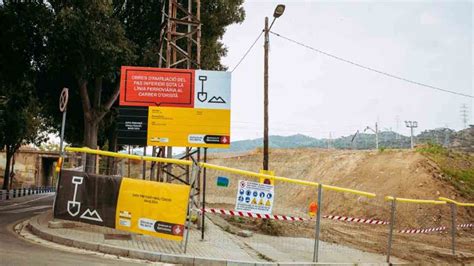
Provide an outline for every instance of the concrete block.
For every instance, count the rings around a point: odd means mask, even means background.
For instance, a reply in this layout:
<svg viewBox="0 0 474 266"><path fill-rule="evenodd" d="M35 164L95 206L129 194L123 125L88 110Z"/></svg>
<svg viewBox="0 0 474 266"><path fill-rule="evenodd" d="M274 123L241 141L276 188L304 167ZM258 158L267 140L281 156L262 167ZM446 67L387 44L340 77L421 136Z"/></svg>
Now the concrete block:
<svg viewBox="0 0 474 266"><path fill-rule="evenodd" d="M128 249L112 246L110 245L100 244L98 248L98 251L104 253L121 256L127 257L129 255L129 251Z"/></svg>
<svg viewBox="0 0 474 266"><path fill-rule="evenodd" d="M215 259L209 258L196 257L195 259L194 257L194 265L201 265L218 266L226 266L227 264L228 263L224 260Z"/></svg>
<svg viewBox="0 0 474 266"><path fill-rule="evenodd" d="M237 232L237 235L243 237L249 237L253 236L253 232L248 230L241 230Z"/></svg>
<svg viewBox="0 0 474 266"><path fill-rule="evenodd" d="M162 254L161 257L161 262L165 262L170 263L188 265L194 265L194 257L183 255L176 255L166 254Z"/></svg>
<svg viewBox="0 0 474 266"><path fill-rule="evenodd" d="M160 262L161 260L161 254L159 253L145 251L141 250L131 249L129 251L129 257L132 258L138 259L151 261L156 262Z"/></svg>
<svg viewBox="0 0 474 266"><path fill-rule="evenodd" d="M73 244L72 244L74 247L89 250L94 251L98 251L99 249L99 244L83 241L79 241L73 240Z"/></svg>

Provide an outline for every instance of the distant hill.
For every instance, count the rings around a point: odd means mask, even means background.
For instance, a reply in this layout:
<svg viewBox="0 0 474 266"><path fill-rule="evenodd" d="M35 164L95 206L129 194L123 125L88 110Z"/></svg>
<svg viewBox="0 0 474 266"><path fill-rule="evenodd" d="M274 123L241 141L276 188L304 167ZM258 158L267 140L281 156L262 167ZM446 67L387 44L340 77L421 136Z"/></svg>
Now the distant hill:
<svg viewBox="0 0 474 266"><path fill-rule="evenodd" d="M474 152L474 125L470 125L470 127L466 129L459 131L455 133L452 140L450 144L451 147L463 150L469 152Z"/></svg>
<svg viewBox="0 0 474 266"><path fill-rule="evenodd" d="M271 148L295 148L308 147L346 149L375 149L375 134L358 133L354 139L354 135L345 136L331 140L326 138L319 139L300 134L288 136L281 136L275 135L269 137L269 144ZM423 131L414 137L417 144L430 142L439 144L447 147L451 147L470 151L474 151L474 126L457 132L448 128L441 128ZM410 148L410 137L402 135L392 131L381 131L379 134L379 148ZM232 142L229 149L209 149L209 152L243 152L253 150L263 146L263 138L237 141Z"/></svg>

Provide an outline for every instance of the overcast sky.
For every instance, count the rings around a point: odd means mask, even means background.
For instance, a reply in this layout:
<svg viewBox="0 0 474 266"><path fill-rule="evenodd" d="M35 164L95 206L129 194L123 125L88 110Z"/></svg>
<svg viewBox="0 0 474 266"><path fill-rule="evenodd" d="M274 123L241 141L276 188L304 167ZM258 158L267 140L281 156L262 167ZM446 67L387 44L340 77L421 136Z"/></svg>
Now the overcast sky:
<svg viewBox="0 0 474 266"><path fill-rule="evenodd" d="M264 16L272 17L274 8L279 2L286 5L285 13L275 22L272 31L327 52L376 69L441 88L467 94L474 95L473 82L473 4L469 1L282 1L249 1L245 2L246 18L243 23L229 26L223 40L228 49L228 55L222 61L231 71L264 27ZM381 129L390 128L408 136L410 130L404 126L404 120L415 120L419 122L418 132L425 129L448 126L457 130L463 127L460 112L460 105L468 104L470 120L473 116L473 99L440 92L383 76L314 52L270 34L269 92L270 134L287 135L299 133L315 137L350 135L378 121ZM232 140L262 137L263 131L263 36L239 67L232 74Z"/></svg>

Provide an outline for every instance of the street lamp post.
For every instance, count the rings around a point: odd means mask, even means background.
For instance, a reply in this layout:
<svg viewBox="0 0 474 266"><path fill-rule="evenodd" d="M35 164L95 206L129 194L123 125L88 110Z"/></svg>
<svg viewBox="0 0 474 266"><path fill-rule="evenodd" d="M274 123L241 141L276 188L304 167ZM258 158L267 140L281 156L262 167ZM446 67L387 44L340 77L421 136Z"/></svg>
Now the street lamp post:
<svg viewBox="0 0 474 266"><path fill-rule="evenodd" d="M269 44L269 32L275 21L275 20L283 14L285 9L285 5L280 4L274 9L273 20L269 27L269 23L268 17L265 17L264 40L264 126L263 161L263 170L268 170L269 160L269 154L268 156L269 151L268 126L268 92L268 66Z"/></svg>
<svg viewBox="0 0 474 266"><path fill-rule="evenodd" d="M415 148L414 147L414 128L417 128L418 126L418 122L416 121L405 121L406 127L409 127L411 131L411 149Z"/></svg>

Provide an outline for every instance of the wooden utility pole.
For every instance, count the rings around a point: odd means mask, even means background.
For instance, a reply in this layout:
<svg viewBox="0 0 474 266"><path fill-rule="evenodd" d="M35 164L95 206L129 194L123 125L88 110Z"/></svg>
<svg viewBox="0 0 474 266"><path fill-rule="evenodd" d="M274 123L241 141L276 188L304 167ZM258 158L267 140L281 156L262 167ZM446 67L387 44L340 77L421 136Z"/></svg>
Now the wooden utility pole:
<svg viewBox="0 0 474 266"><path fill-rule="evenodd" d="M263 151L263 170L268 170L269 160L269 154L268 125L268 66L269 34L269 30L268 17L265 17L264 41L264 128Z"/></svg>
<svg viewBox="0 0 474 266"><path fill-rule="evenodd" d="M274 11L272 23L269 26L269 21L268 17L265 17L264 40L264 128L263 163L263 170L269 170L269 147L268 124L269 120L268 116L268 106L269 102L268 97L268 68L269 46L269 34L272 27L276 19L280 17L284 12L285 6L281 4L278 4Z"/></svg>

